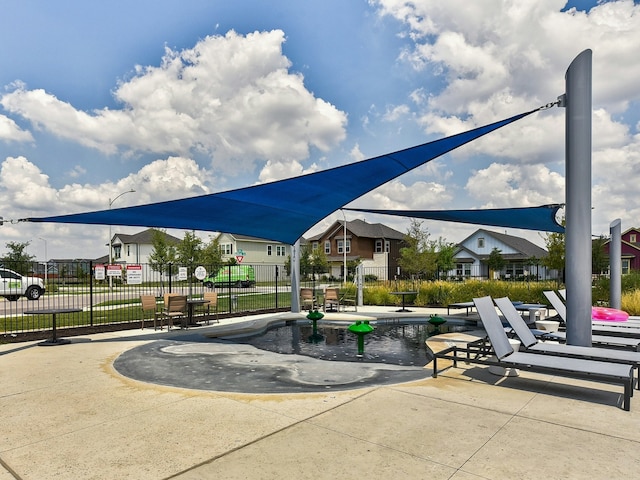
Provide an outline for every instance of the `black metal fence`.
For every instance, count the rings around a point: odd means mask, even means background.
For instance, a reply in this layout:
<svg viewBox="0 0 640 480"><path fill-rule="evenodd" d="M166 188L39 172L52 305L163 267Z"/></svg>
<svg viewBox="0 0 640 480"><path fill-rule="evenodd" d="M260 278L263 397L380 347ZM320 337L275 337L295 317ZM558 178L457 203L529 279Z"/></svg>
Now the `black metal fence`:
<svg viewBox="0 0 640 480"><path fill-rule="evenodd" d="M162 273L145 264L137 265L122 265L110 268L90 262L49 263L45 271L43 263L13 264L5 263L0 270L0 336L14 338L22 334L50 330L52 326L52 315L37 314L43 310L62 309L72 309L78 312L57 314L56 322L57 328L94 327L117 326L122 329L140 325L144 317L140 299L141 295L154 295L157 300L158 312L163 309L164 293L179 293L195 299L202 298L205 291L216 291L218 295L217 311L219 316L232 316L255 312L287 310L291 308L291 286L290 277L282 265L250 265L251 281L238 282L230 269L228 278L218 275L216 284L209 288L196 275L196 267L172 264L165 267ZM204 266L210 281L221 267ZM32 292L39 285L45 285L44 293L38 296ZM204 272L201 267L197 272L200 278ZM200 315L204 312L200 310L194 313Z"/></svg>

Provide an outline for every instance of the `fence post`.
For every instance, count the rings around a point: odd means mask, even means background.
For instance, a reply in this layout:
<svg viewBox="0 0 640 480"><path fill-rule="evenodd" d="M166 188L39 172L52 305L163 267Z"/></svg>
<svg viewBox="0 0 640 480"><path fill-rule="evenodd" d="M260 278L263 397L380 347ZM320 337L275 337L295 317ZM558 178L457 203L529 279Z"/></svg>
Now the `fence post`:
<svg viewBox="0 0 640 480"><path fill-rule="evenodd" d="M93 298L93 280L94 276L93 271L93 262L91 259L89 262L89 276L90 298L90 326L93 326L93 307L94 303Z"/></svg>

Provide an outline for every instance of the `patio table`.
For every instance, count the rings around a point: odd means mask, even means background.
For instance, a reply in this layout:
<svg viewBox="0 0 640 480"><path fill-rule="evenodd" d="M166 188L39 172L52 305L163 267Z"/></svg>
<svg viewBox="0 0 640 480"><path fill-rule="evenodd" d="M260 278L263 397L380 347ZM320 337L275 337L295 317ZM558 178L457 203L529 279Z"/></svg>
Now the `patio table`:
<svg viewBox="0 0 640 480"><path fill-rule="evenodd" d="M399 291L397 292L391 292L391 294L396 295L398 295L402 297L402 308L396 311L397 312L410 312L412 311L405 308L405 296L408 295L413 295L417 294L417 291Z"/></svg>
<svg viewBox="0 0 640 480"><path fill-rule="evenodd" d="M68 308L64 308L50 308L35 310L30 310L24 311L24 314L31 315L52 315L52 338L39 343L37 344L40 346L50 346L61 345L70 343L70 340L59 338L57 337L56 326L56 318L57 314L72 313L82 312L82 308L74 307Z"/></svg>

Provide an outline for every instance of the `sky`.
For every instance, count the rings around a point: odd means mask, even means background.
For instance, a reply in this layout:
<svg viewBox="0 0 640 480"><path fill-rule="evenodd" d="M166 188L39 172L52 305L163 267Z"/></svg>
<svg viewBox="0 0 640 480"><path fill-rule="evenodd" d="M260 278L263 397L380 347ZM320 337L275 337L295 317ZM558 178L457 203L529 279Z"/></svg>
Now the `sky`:
<svg viewBox="0 0 640 480"><path fill-rule="evenodd" d="M636 193L640 171L640 6L637 1L469 0L307 0L237 0L233 2L151 0L96 2L77 0L4 0L0 28L0 207L0 255L6 253L6 242L29 242L28 253L39 258L96 258L108 254L109 227L16 222L17 219L124 207L234 189L318 171L399 150L491 123L556 101L565 91L565 73L572 60L585 49L593 50L592 234L608 234L611 221L620 218L623 230L640 226L640 199ZM522 207L565 202L565 109L553 107L527 117L387 183L348 206L377 209L454 209ZM480 226L423 221L432 238L459 243ZM359 218L407 232L410 219L345 212L347 220ZM544 232L505 230L544 246ZM338 210L305 234L316 234L344 215ZM136 233L141 227L113 227L112 232ZM213 232L198 232L206 242ZM168 231L181 238L184 232Z"/></svg>

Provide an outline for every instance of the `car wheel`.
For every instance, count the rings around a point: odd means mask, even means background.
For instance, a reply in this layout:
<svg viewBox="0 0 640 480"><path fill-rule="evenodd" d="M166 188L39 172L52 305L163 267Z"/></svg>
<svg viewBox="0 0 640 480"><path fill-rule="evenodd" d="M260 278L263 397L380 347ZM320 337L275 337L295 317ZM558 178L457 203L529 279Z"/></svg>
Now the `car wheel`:
<svg viewBox="0 0 640 480"><path fill-rule="evenodd" d="M214 284L211 282L205 282L204 285L205 287L210 288L210 289L214 287Z"/></svg>
<svg viewBox="0 0 640 480"><path fill-rule="evenodd" d="M19 297L19 295L9 295L4 297L9 301L18 301Z"/></svg>
<svg viewBox="0 0 640 480"><path fill-rule="evenodd" d="M243 286L243 282L241 281L237 281L236 283L235 281L234 287L239 288L241 288Z"/></svg>
<svg viewBox="0 0 640 480"><path fill-rule="evenodd" d="M31 286L26 290L25 295L29 300L35 300L39 299L42 294L42 293L41 289L36 286Z"/></svg>

